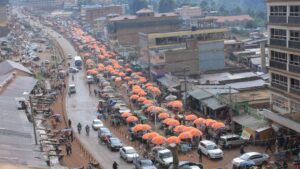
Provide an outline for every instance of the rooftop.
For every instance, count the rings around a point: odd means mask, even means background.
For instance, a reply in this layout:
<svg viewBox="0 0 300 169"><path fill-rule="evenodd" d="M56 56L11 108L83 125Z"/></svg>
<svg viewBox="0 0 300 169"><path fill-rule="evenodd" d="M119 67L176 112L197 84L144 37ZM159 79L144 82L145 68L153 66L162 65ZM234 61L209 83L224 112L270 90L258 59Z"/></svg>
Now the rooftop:
<svg viewBox="0 0 300 169"><path fill-rule="evenodd" d="M17 69L21 71L25 72L29 74L32 74L32 72L21 64L10 60L6 60L0 63L0 75L3 75L8 73L14 70L15 69Z"/></svg>
<svg viewBox="0 0 300 169"><path fill-rule="evenodd" d="M119 16L109 19L109 21L115 21L130 20L134 20L138 18L140 18L136 15L123 15ZM178 16L178 14L174 13L154 13L154 17L157 18L161 17L165 17Z"/></svg>
<svg viewBox="0 0 300 169"><path fill-rule="evenodd" d="M208 16L204 18L212 19L216 19L216 22L220 23L229 22L244 21L251 21L254 19L248 15L238 15L234 16Z"/></svg>

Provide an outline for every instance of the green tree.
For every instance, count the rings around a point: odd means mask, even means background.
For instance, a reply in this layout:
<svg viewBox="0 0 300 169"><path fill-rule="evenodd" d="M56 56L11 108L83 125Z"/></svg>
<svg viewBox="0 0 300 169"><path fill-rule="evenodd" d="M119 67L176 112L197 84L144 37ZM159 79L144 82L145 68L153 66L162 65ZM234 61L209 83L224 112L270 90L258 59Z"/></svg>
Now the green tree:
<svg viewBox="0 0 300 169"><path fill-rule="evenodd" d="M257 26L256 22L254 21L249 21L245 24L245 28L256 28Z"/></svg>
<svg viewBox="0 0 300 169"><path fill-rule="evenodd" d="M202 0L201 4L200 2L200 7L204 9L207 9L208 8L208 4L206 0Z"/></svg>
<svg viewBox="0 0 300 169"><path fill-rule="evenodd" d="M141 10L139 9L145 8L149 5L148 4L147 0L133 0L131 6L131 11L134 13L136 13L136 11Z"/></svg>
<svg viewBox="0 0 300 169"><path fill-rule="evenodd" d="M159 3L158 7L158 11L161 13L170 12L174 10L176 5L175 0L160 0Z"/></svg>
<svg viewBox="0 0 300 169"><path fill-rule="evenodd" d="M232 10L231 13L233 15L238 15L242 14L242 9L238 6Z"/></svg>

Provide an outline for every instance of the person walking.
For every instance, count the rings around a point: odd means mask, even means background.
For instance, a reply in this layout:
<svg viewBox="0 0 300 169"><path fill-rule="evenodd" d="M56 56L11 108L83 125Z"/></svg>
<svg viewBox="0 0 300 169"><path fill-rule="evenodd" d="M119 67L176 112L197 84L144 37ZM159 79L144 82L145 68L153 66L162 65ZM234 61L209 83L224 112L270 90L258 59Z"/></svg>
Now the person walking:
<svg viewBox="0 0 300 169"><path fill-rule="evenodd" d="M198 149L197 154L198 152L199 158L199 162L202 162L202 153L201 149Z"/></svg>
<svg viewBox="0 0 300 169"><path fill-rule="evenodd" d="M243 143L240 148L240 153L242 156L245 152Z"/></svg>
<svg viewBox="0 0 300 169"><path fill-rule="evenodd" d="M78 123L77 127L79 135L81 132L82 127L81 123Z"/></svg>
<svg viewBox="0 0 300 169"><path fill-rule="evenodd" d="M269 152L267 151L270 150L272 154L273 152L273 151L271 147L271 140L269 140L271 139L267 140L266 145L265 153Z"/></svg>
<svg viewBox="0 0 300 169"><path fill-rule="evenodd" d="M70 129L71 127L72 122L69 118L68 120L68 125Z"/></svg>
<svg viewBox="0 0 300 169"><path fill-rule="evenodd" d="M118 169L118 165L116 161L115 160L112 166L113 169Z"/></svg>
<svg viewBox="0 0 300 169"><path fill-rule="evenodd" d="M89 133L90 129L89 125L86 125L85 128L87 137L88 135L89 137Z"/></svg>

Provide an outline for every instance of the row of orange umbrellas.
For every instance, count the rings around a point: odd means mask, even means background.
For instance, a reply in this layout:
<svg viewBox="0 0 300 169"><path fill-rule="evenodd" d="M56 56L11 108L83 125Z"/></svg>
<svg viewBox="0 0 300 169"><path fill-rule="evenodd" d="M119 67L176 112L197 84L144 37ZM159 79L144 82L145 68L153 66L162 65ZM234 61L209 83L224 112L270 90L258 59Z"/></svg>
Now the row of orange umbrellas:
<svg viewBox="0 0 300 169"><path fill-rule="evenodd" d="M179 137L173 136L166 138L162 136L155 132L151 132L144 134L142 137L142 139L146 140L150 140L151 142L152 143L156 145L161 145L167 143L172 144L176 144L180 143L181 139Z"/></svg>
<svg viewBox="0 0 300 169"><path fill-rule="evenodd" d="M198 118L194 120L193 123L197 125L204 125L217 129L225 127L225 124L221 122L211 119Z"/></svg>

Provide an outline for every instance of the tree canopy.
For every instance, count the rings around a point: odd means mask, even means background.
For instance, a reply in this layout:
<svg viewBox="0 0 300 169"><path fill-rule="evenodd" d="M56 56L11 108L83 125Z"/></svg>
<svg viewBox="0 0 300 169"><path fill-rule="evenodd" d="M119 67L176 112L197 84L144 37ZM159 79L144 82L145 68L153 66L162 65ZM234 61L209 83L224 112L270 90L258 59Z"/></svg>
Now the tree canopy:
<svg viewBox="0 0 300 169"><path fill-rule="evenodd" d="M132 13L134 13L139 10L143 8L146 8L148 5L148 1L146 0L133 0L131 4L131 9Z"/></svg>
<svg viewBox="0 0 300 169"><path fill-rule="evenodd" d="M159 2L158 11L161 13L170 12L174 10L176 6L176 4L175 0L160 0Z"/></svg>

